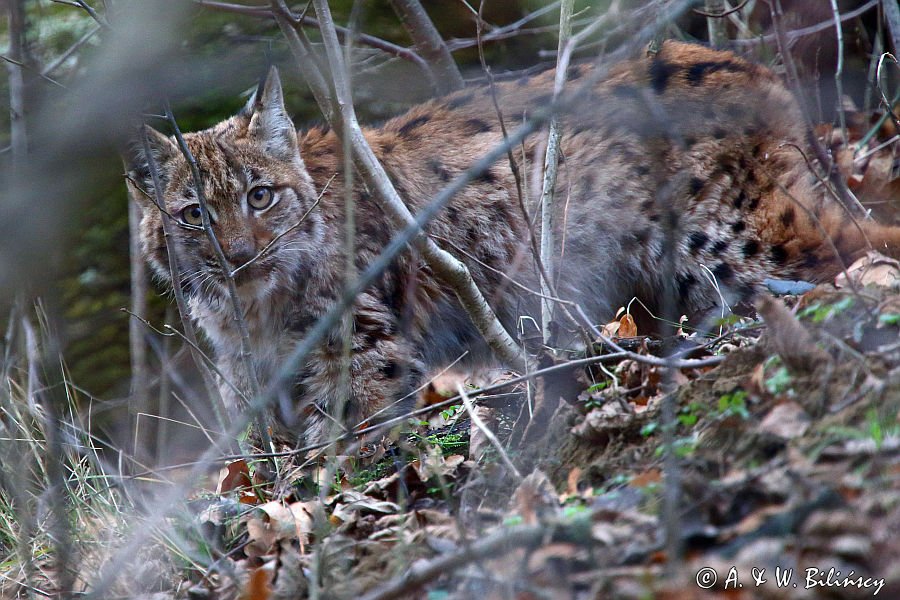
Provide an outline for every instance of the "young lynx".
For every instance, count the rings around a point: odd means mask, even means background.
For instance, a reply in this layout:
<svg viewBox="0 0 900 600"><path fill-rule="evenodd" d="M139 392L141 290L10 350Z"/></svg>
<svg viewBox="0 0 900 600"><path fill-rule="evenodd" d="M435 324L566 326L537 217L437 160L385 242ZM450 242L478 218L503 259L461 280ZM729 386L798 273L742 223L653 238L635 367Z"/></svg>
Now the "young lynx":
<svg viewBox="0 0 900 600"><path fill-rule="evenodd" d="M559 298L578 303L590 320L605 322L634 297L657 310L666 289L671 289L681 313L693 316L743 301L761 290L764 278L826 280L870 247L898 255L900 229L865 221L853 225L805 160L809 156L800 107L773 73L729 53L668 41L657 52L614 67L564 119L560 170L557 187L555 286ZM344 287L345 199L340 141L325 127L298 134L285 110L278 75L273 71L259 92L239 114L207 130L185 136L200 167L214 232L232 268L248 262L274 241L270 248L235 276L251 340L255 373L264 384L307 329L337 301ZM418 386L426 369L444 365L464 354L469 361L489 361L489 351L450 290L441 285L412 251L407 251L357 300L352 315L352 348L349 389L341 383L343 335L336 330L310 355L287 394L292 408L278 418L288 430L316 441L326 435L330 421L326 415L344 394L347 427L409 406L409 399L383 412ZM143 206L142 249L159 277L171 282L161 219L172 218L181 283L193 317L209 338L222 374L247 395L250 388L241 362L240 339L219 264L200 225L201 213L188 164L172 139L150 130L153 159L158 168L165 213L156 207L147 156L139 156L132 167L132 197ZM510 164L504 159L469 184L426 229L436 242L463 261L509 332L531 317L540 323L538 298L527 290L541 289L530 249L530 227L524 216ZM367 139L413 213L462 171L503 140L499 121L487 88L473 88L431 101L366 132ZM375 198L355 177L356 268L364 269L391 239L394 230ZM553 72L499 84L495 92L509 127L549 100ZM535 135L512 152L526 180L542 157L542 136ZM569 87L575 88L590 70L586 65L571 67ZM239 398L229 385L222 385L222 394L236 406ZM557 317L561 340L575 325ZM532 213L537 210L531 197L522 200Z"/></svg>

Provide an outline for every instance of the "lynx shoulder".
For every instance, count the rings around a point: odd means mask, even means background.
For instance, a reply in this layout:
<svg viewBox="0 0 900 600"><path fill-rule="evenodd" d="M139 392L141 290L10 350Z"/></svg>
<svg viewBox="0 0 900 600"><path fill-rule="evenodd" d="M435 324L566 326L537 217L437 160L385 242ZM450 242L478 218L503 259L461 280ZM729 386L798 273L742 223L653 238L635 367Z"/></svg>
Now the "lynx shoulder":
<svg viewBox="0 0 900 600"><path fill-rule="evenodd" d="M590 84L576 106L563 116L562 158L556 190L554 286L557 297L578 304L595 323L610 320L617 308L637 297L653 311L668 294L691 317L745 301L761 291L764 278L824 280L870 247L896 255L900 252L900 229L867 222L852 224L809 166L803 116L795 100L772 72L729 53L668 41L659 52L617 65L599 82ZM232 269L249 263L234 276L253 350L252 364L260 381L266 382L309 327L335 303L344 289L345 191L341 145L333 132L318 127L298 135L284 108L278 74L273 72L257 96L235 117L185 138L201 170L213 230ZM356 301L346 331L334 330L300 369L277 418L289 431L320 440L333 420L322 416L344 407L336 419L349 427L402 410L427 369L464 357L469 362L490 361L490 354L451 291L440 284L412 251L405 252ZM426 231L436 242L464 262L508 331L539 321L539 277L532 256L533 222L545 136L536 133L512 152L523 181L517 186L509 161L501 159L458 193ZM250 389L223 273L199 224L200 210L188 163L171 139L151 131L151 157L140 152L132 167L132 195L144 208L141 229L144 254L162 280L172 282L161 220L171 218L180 285L189 301L191 313L209 338L222 374L235 386L222 384L222 393L237 406ZM459 174L504 140L490 90L480 86L422 104L365 134L401 197L414 213ZM373 194L354 178L356 268L364 269L391 240L394 230ZM553 72L497 84L494 94L510 130L550 100ZM591 67L579 64L568 72L570 90L593 80ZM342 346L347 335L352 343L349 386L342 387ZM575 324L557 316L560 345L574 338ZM160 190L153 190L149 159L157 166ZM165 203L164 212L151 200L157 191Z"/></svg>

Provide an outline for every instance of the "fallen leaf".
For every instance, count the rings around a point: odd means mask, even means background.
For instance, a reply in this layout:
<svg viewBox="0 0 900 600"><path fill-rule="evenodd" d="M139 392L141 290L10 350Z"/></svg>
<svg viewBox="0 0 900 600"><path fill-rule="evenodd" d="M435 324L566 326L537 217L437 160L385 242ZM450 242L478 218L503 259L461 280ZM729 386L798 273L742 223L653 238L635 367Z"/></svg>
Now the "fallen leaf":
<svg viewBox="0 0 900 600"><path fill-rule="evenodd" d="M249 580L244 591L240 596L240 600L269 600L272 594L271 581L272 574L268 570L261 568L251 569L249 576Z"/></svg>
<svg viewBox="0 0 900 600"><path fill-rule="evenodd" d="M779 404L772 408L762 420L759 426L759 430L773 434L784 439L791 439L804 435L811 423L811 419L808 413L796 402L788 401Z"/></svg>
<svg viewBox="0 0 900 600"><path fill-rule="evenodd" d="M892 288L900 285L900 261L888 257L878 252L870 251L847 268L847 272L839 274L834 281L837 288L849 287L848 276L860 286L875 285Z"/></svg>
<svg viewBox="0 0 900 600"><path fill-rule="evenodd" d="M618 337L635 337L638 335L636 323L633 318L629 313L625 313L619 320Z"/></svg>
<svg viewBox="0 0 900 600"><path fill-rule="evenodd" d="M223 495L242 488L248 488L252 487L252 482L247 462L241 459L227 464L220 472L216 490L217 495Z"/></svg>

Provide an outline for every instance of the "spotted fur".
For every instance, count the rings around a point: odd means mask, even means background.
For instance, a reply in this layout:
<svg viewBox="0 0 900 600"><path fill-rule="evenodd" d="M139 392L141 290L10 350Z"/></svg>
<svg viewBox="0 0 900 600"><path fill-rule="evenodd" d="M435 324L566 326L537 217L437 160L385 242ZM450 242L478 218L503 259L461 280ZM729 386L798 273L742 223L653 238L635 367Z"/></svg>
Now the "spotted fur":
<svg viewBox="0 0 900 600"><path fill-rule="evenodd" d="M559 252L556 265L558 296L579 303L590 318L603 323L634 296L657 310L665 289L673 290L680 312L693 316L750 298L767 277L824 281L870 246L898 255L900 230L868 222L851 224L808 167L802 115L794 99L772 72L729 53L669 41L656 53L617 66L565 117L555 223ZM242 113L210 129L186 136L203 175L205 192L217 220L213 227L227 257L236 267L281 235L272 250L236 280L253 346L253 366L264 384L307 329L333 305L343 290L345 199L341 146L333 132L318 127L297 135L284 109L276 72ZM436 281L419 258L407 251L357 301L348 324L352 347L349 389L341 389L343 331L335 331L306 359L279 420L290 430L320 440L331 421L321 415L346 398L345 424L351 426L409 405L404 398L419 384L426 369L448 363L466 352L470 362L487 361L490 354L451 291ZM510 164L501 160L456 196L427 230L437 242L464 262L510 332L540 319L536 298L522 288L540 289L530 252L529 227L523 217ZM487 88L473 88L425 103L365 134L409 209L416 212L444 186L502 140L500 124ZM173 226L182 282L192 313L212 344L221 371L246 393L249 389L240 360L240 343L219 270L203 233ZM365 268L384 248L395 232L378 201L356 178L352 192L356 203L355 257L357 270ZM167 212L176 216L196 199L188 165L169 138L152 133L152 152L161 174ZM497 97L510 129L549 100L553 72L497 85ZM160 277L170 282L160 211L137 188L131 191L144 208L141 230L144 252ZM514 149L532 213L535 193L534 163L543 145L538 134ZM247 192L263 184L278 193L278 203L262 212L247 208ZM138 156L131 175L153 195L146 156ZM585 64L572 69L569 86L577 86L591 70ZM573 327L558 316L562 342ZM228 385L222 392L236 406L241 402Z"/></svg>

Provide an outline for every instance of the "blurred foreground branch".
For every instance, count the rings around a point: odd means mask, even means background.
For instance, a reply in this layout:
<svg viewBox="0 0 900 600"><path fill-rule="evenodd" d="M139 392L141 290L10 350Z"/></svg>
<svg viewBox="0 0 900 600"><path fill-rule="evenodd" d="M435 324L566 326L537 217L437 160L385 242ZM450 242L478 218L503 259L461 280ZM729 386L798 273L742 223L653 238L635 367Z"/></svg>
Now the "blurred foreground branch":
<svg viewBox="0 0 900 600"><path fill-rule="evenodd" d="M327 0L313 0L322 29L323 38L333 81L337 106L332 107L332 112L341 114L343 124L350 136L350 142L357 167L366 183L377 191L383 202L383 207L394 222L401 227L408 226L415 222L413 217L391 183L384 169L370 148L359 125L351 99L349 85L346 79L341 50ZM418 235L414 242L415 246L439 280L452 289L482 335L499 359L511 367L524 370L526 363L525 355L499 321L471 277L465 265L424 235ZM334 131L342 131L337 126Z"/></svg>

